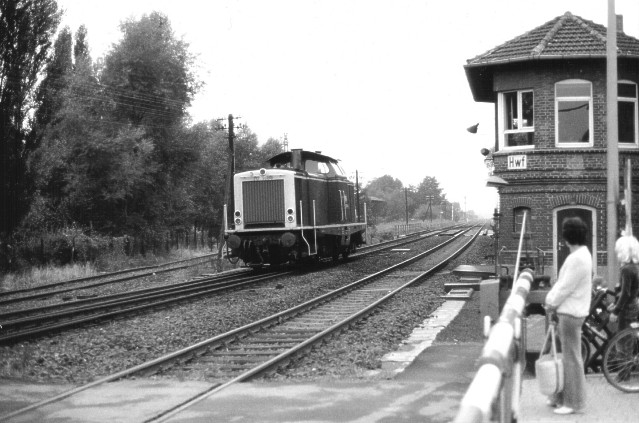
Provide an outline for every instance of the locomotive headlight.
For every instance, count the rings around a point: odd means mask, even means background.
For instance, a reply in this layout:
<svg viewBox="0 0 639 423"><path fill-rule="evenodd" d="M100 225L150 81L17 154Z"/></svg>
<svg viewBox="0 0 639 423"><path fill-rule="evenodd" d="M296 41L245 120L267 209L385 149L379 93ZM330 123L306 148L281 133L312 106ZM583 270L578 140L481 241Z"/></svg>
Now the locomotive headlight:
<svg viewBox="0 0 639 423"><path fill-rule="evenodd" d="M231 249L235 249L239 247L241 243L241 238L234 234L230 236L227 242L228 242L228 244Z"/></svg>
<svg viewBox="0 0 639 423"><path fill-rule="evenodd" d="M237 216L238 218L241 217L241 212L238 210L236 210L234 214L236 218Z"/></svg>
<svg viewBox="0 0 639 423"><path fill-rule="evenodd" d="M295 243L296 241L296 237L293 233L287 232L285 232L281 237L281 243L284 247L288 248L292 247Z"/></svg>
<svg viewBox="0 0 639 423"><path fill-rule="evenodd" d="M287 217L287 221L290 223L293 223L294 221L294 216L290 215Z"/></svg>
<svg viewBox="0 0 639 423"><path fill-rule="evenodd" d="M264 175L266 174L266 170L263 168L261 168L259 172L261 174L259 175Z"/></svg>
<svg viewBox="0 0 639 423"><path fill-rule="evenodd" d="M288 208L287 210L287 214L290 215L292 215L294 212L292 208Z"/></svg>
<svg viewBox="0 0 639 423"><path fill-rule="evenodd" d="M234 221L236 225L240 225L242 223L242 219L240 218L236 218Z"/></svg>

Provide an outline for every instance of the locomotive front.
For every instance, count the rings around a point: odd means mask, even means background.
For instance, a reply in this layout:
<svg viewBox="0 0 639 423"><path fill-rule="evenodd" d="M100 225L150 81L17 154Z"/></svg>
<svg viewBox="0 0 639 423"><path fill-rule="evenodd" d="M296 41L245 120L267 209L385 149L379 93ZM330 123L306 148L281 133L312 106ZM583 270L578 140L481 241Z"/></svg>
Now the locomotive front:
<svg viewBox="0 0 639 423"><path fill-rule="evenodd" d="M301 150L293 150L277 155L269 160L269 167L239 173L234 176L234 195L233 228L225 232L230 258L241 258L248 266L257 267L267 264L275 265L314 256L321 257L328 254L334 256L340 252L346 256L357 244L361 244L365 224L355 224L356 218L355 207L350 207L355 203L353 184L338 171L337 161L326 156Z"/></svg>
<svg viewBox="0 0 639 423"><path fill-rule="evenodd" d="M295 176L293 171L276 169L267 169L263 168L257 171L249 171L236 174L234 178L234 186L235 208L233 217L234 229L230 234L227 241L231 251L231 256L240 258L249 265L255 266L267 263L275 265L286 260L296 242L296 236L290 231L298 227L294 186Z"/></svg>

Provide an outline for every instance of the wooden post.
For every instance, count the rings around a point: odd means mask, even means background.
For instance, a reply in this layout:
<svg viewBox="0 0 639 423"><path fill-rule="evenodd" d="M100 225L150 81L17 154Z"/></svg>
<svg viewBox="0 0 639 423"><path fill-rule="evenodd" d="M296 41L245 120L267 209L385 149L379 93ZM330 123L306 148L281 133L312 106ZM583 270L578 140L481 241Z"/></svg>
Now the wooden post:
<svg viewBox="0 0 639 423"><path fill-rule="evenodd" d="M625 178L624 188L624 192L625 210L626 218L625 231L627 236L633 236L632 219L632 160L627 158L626 165L626 170L624 174Z"/></svg>

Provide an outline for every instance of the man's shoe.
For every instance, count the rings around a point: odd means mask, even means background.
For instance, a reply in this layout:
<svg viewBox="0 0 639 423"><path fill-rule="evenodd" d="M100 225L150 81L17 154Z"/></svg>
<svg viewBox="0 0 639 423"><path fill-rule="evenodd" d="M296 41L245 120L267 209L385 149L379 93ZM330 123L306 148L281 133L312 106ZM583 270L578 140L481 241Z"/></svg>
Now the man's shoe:
<svg viewBox="0 0 639 423"><path fill-rule="evenodd" d="M575 412L575 410L569 407L563 406L552 411L555 412L553 413L560 415L565 415L574 414Z"/></svg>

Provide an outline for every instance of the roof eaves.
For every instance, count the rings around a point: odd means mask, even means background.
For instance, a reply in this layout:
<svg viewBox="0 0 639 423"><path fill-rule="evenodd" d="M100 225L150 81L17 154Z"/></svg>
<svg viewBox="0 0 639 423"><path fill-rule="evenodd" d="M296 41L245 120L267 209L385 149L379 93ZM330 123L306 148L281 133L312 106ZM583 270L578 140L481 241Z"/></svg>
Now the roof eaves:
<svg viewBox="0 0 639 423"><path fill-rule="evenodd" d="M607 54L577 54L573 55L567 54L562 54L558 55L545 55L535 56L531 55L491 60L480 62L470 63L464 66L468 68L485 66L490 65L496 65L510 63L515 63L528 61L541 60L571 59L605 58Z"/></svg>
<svg viewBox="0 0 639 423"><path fill-rule="evenodd" d="M497 46L496 46L489 50L471 59L468 59L467 62L469 64L478 60L483 57L488 57L494 53L494 52L499 50L506 46L513 44L524 38L529 36L533 31L538 28L534 28L520 35ZM543 25L547 25L550 21ZM566 12L569 13L571 12ZM482 62L477 62L480 63Z"/></svg>

